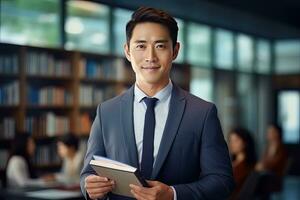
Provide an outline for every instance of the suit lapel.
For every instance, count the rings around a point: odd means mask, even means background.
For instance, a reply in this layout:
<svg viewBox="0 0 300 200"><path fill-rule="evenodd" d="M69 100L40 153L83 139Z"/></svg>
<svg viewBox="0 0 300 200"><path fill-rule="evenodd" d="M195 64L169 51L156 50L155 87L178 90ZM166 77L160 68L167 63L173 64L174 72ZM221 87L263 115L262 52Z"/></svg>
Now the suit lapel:
<svg viewBox="0 0 300 200"><path fill-rule="evenodd" d="M166 123L163 134L158 153L152 174L152 178L155 179L159 172L166 158L174 140L184 112L186 102L184 96L183 92L181 92L179 88L174 84L173 85L172 96L170 102L170 107L167 120Z"/></svg>
<svg viewBox="0 0 300 200"><path fill-rule="evenodd" d="M132 86L124 95L121 101L120 107L122 124L123 130L123 138L125 142L126 147L125 151L127 151L128 156L129 160L129 164L137 168L138 168L138 155L136 146L134 130L133 126L133 110L134 86Z"/></svg>

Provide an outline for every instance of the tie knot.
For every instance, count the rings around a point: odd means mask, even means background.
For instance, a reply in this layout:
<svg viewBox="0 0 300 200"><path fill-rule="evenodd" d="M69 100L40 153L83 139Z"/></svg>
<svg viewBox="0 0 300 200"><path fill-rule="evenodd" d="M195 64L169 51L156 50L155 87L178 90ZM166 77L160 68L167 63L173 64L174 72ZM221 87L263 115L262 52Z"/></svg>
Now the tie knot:
<svg viewBox="0 0 300 200"><path fill-rule="evenodd" d="M146 102L147 108L153 107L151 108L154 108L156 103L158 99L157 98L153 98L145 97L144 100L145 104Z"/></svg>

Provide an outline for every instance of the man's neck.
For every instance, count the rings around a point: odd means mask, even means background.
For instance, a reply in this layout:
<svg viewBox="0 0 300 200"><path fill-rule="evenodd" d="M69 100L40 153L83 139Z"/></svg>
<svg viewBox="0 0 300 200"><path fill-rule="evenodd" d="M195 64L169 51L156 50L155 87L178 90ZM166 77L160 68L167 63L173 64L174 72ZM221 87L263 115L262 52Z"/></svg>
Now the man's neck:
<svg viewBox="0 0 300 200"><path fill-rule="evenodd" d="M142 83L138 81L136 81L136 84L139 88L141 90L148 96L151 97L153 96L168 85L169 81L168 79L167 81L162 84L148 84Z"/></svg>

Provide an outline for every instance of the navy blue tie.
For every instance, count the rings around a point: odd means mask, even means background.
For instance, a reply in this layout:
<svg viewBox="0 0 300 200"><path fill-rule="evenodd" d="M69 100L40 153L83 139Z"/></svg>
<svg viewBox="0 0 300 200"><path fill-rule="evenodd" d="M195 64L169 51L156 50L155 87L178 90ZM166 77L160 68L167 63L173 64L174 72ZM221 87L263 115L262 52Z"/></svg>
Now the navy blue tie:
<svg viewBox="0 0 300 200"><path fill-rule="evenodd" d="M156 98L149 98L145 97L144 100L147 106L147 108L145 116L144 126L143 143L142 157L141 166L141 172L143 176L147 179L150 179L152 171L154 158L153 156L154 146L154 140L155 120L155 115L154 108L158 99Z"/></svg>

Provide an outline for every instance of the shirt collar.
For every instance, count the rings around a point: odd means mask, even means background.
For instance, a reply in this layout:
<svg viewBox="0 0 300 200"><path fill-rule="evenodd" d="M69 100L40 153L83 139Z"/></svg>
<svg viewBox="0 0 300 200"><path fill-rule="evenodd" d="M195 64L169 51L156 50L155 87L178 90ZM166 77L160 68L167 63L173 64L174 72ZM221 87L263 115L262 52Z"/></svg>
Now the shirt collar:
<svg viewBox="0 0 300 200"><path fill-rule="evenodd" d="M162 89L153 96L154 97L158 99L158 101L162 101L166 99L170 96L172 91L173 85L171 80L169 80L169 83ZM134 93L135 97L135 101L140 102L144 99L142 98L148 97L137 85L135 82Z"/></svg>

